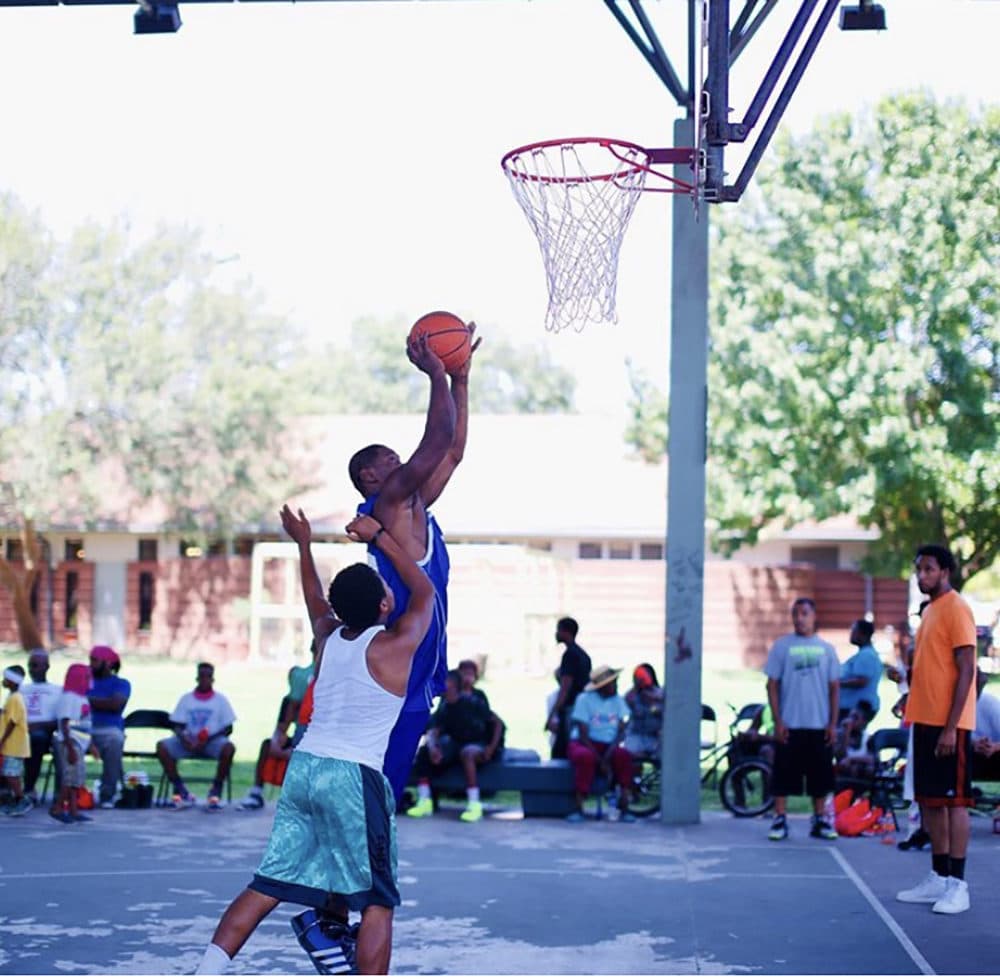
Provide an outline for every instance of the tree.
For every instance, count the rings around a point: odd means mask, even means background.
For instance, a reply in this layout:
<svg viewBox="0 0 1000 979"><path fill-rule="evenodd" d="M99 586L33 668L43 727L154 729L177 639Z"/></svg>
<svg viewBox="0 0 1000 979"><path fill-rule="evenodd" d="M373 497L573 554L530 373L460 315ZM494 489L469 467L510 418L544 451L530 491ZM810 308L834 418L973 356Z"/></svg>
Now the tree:
<svg viewBox="0 0 1000 979"><path fill-rule="evenodd" d="M257 521L295 488L283 434L298 406L295 366L303 361L295 334L284 322L265 313L246 282L225 289L217 283L219 262L201 248L197 232L167 227L137 243L124 223L82 226L65 245L55 242L44 226L11 195L0 196L0 395L0 525L19 529L25 562L16 566L0 554L0 581L11 592L23 647L44 646L30 609L30 593L43 562L38 534L57 527L91 528L99 516L123 527L145 502L155 498L164 511L163 526L197 537L226 537L234 526Z"/></svg>
<svg viewBox="0 0 1000 979"><path fill-rule="evenodd" d="M405 342L411 324L401 316L383 322L368 316L353 323L345 343L331 342L313 365L314 379L309 387L314 392L314 413L414 413L426 410L428 382L405 358ZM474 381L470 386L470 411L481 413L550 413L572 411L575 380L571 372L554 364L545 347L516 347L487 327L478 330L484 341L476 354Z"/></svg>
<svg viewBox="0 0 1000 979"><path fill-rule="evenodd" d="M832 118L804 137L782 140L760 174L758 194L735 209L713 209L708 502L717 547L730 550L755 541L764 525L851 514L881 535L871 548L866 571L902 574L921 542L949 543L960 562L959 584L1000 557L1000 336L997 270L1000 266L1000 108L937 102L926 94L908 94L884 100L870 114ZM665 402L633 404L633 444L665 446Z"/></svg>

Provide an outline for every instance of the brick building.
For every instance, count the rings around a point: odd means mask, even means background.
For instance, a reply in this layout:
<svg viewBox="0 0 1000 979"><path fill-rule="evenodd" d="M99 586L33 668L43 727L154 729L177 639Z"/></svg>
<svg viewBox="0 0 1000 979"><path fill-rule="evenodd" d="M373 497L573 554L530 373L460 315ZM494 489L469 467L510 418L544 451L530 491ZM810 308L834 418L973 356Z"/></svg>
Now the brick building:
<svg viewBox="0 0 1000 979"><path fill-rule="evenodd" d="M467 456L435 511L448 537L452 563L450 647L455 654L487 655L498 667L542 671L552 659L554 622L561 614L573 614L586 630L587 644L609 661L662 658L664 641L666 465L651 466L629 457L617 422L586 416L481 416L472 418ZM306 645L294 547L282 541L278 519L235 540L199 548L148 523L121 521L110 502L101 533L52 528L44 533L52 567L36 584L35 614L52 644L86 647L100 640L128 650L216 660L285 659ZM755 546L727 560L708 554L705 567L704 662L708 668L759 666L773 637L789 628L788 607L796 595L816 597L822 632L844 650L851 620L868 613L879 629L906 616L907 582L862 576L856 567L874 533L839 519L825 524L772 530ZM363 548L346 541L342 529L354 511L356 493L346 477L346 460L357 447L384 441L407 457L424 428L422 416L400 416L341 416L313 420L309 466L318 488L291 502L311 516L322 575L363 557ZM0 644L17 641L9 596L0 589ZM9 528L0 528L5 557L18 562L20 543Z"/></svg>

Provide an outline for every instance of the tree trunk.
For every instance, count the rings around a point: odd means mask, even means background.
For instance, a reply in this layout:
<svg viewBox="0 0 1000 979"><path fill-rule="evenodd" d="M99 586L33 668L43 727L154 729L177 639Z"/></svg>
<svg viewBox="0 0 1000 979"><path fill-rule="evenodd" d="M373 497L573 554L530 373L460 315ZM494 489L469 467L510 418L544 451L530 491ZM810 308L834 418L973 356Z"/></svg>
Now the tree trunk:
<svg viewBox="0 0 1000 979"><path fill-rule="evenodd" d="M32 521L25 519L20 532L25 556L23 569L17 569L0 554L0 582L10 593L21 646L26 651L46 648L41 632L31 609L31 594L42 567L42 553L38 538L34 531Z"/></svg>

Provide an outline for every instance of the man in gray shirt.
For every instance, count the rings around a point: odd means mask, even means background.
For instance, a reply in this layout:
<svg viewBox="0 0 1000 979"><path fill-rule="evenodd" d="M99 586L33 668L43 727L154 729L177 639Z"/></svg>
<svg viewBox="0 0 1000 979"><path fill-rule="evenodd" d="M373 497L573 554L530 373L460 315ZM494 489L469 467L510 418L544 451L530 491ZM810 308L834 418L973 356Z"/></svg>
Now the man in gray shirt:
<svg viewBox="0 0 1000 979"><path fill-rule="evenodd" d="M775 754L772 789L775 799L775 817L768 837L776 841L786 839L788 835L786 814L787 796L803 794L803 779L806 793L812 798L814 811L810 835L822 839L836 839L837 833L824 817L824 800L834 789L834 779L832 750L838 713L840 664L833 646L816 635L816 608L812 598L798 598L790 609L794 632L779 638L770 649L765 667L768 701L774 718Z"/></svg>

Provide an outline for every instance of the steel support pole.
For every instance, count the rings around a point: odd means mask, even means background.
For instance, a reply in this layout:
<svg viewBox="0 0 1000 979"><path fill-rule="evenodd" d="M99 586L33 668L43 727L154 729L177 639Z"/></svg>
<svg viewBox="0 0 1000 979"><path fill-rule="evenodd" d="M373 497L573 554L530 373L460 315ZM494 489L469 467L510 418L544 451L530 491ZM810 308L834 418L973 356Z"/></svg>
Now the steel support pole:
<svg viewBox="0 0 1000 979"><path fill-rule="evenodd" d="M662 821L669 824L690 824L700 822L700 749L702 634L704 580L708 322L708 213L703 209L701 220L696 220L690 197L677 193L673 197L671 265L671 319L666 557L667 561L665 670L665 720L662 733ZM695 121L688 117L674 123L674 145L693 146ZM683 633L683 646L677 643Z"/></svg>

